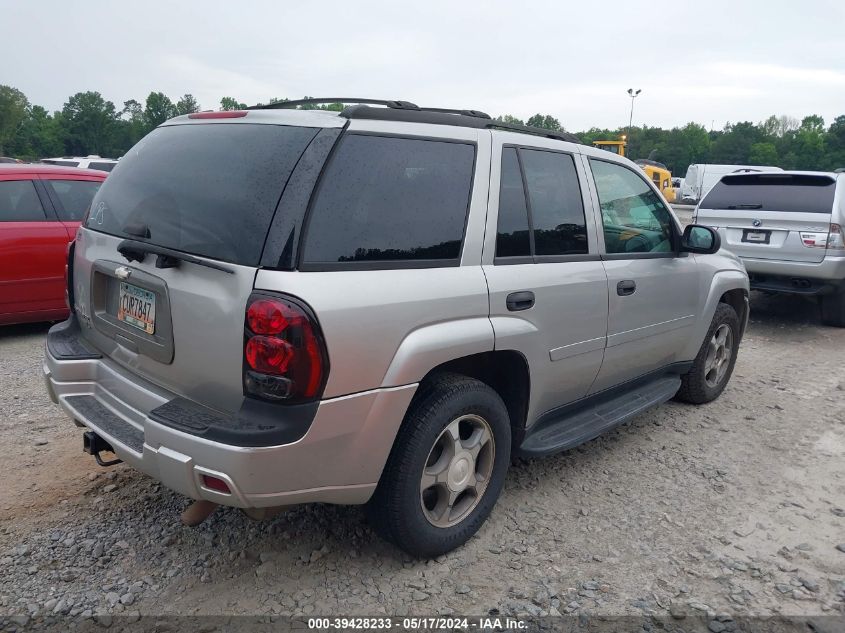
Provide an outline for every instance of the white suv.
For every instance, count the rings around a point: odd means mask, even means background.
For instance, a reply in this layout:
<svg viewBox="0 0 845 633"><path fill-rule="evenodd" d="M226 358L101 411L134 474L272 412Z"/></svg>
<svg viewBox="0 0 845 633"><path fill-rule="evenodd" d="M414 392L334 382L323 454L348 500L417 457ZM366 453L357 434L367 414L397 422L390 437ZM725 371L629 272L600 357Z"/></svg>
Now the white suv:
<svg viewBox="0 0 845 633"><path fill-rule="evenodd" d="M118 163L118 159L103 158L97 155L89 155L85 157L62 157L41 159L39 162L43 163L68 167L76 167L111 172Z"/></svg>

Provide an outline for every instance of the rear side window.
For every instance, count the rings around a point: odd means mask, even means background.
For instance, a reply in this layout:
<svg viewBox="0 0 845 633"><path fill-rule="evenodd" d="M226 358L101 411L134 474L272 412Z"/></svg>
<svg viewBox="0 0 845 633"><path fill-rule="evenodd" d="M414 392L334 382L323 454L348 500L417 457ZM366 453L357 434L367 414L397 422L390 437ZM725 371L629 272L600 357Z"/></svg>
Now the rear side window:
<svg viewBox="0 0 845 633"><path fill-rule="evenodd" d="M46 217L43 207L31 180L11 180L7 181L0 181L0 222L21 222L44 221Z"/></svg>
<svg viewBox="0 0 845 633"><path fill-rule="evenodd" d="M475 151L474 145L464 143L351 134L344 137L326 168L314 197L306 231L303 258L305 266L363 262L416 262L420 265L444 265L458 263L470 199Z"/></svg>
<svg viewBox="0 0 845 633"><path fill-rule="evenodd" d="M700 207L705 209L740 210L755 210L830 214L832 210L836 184L834 180L825 176L781 174L744 174L727 176L714 186L701 203Z"/></svg>
<svg viewBox="0 0 845 633"><path fill-rule="evenodd" d="M242 265L257 266L276 206L290 174L303 151L319 130L315 128L258 124L211 123L168 126L155 129L121 158L121 168L110 175L94 198L86 226L90 229L128 238L148 235L147 242L185 252Z"/></svg>
<svg viewBox="0 0 845 633"><path fill-rule="evenodd" d="M81 221L90 205L94 196L102 183L98 181L64 180L43 180L46 186L51 188L59 202L57 210L60 219L66 221Z"/></svg>

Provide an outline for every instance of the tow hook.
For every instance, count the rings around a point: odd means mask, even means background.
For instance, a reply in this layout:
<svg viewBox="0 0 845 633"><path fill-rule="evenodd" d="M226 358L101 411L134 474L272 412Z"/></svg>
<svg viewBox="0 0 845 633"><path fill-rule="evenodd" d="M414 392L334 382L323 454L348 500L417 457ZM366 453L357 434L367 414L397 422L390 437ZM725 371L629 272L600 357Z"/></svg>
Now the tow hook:
<svg viewBox="0 0 845 633"><path fill-rule="evenodd" d="M105 451L114 453L113 449L109 443L92 431L86 431L83 435L83 448L84 452L94 456L97 463L102 467L107 467L116 465L122 463L121 459L117 459L105 461L100 457L100 452Z"/></svg>

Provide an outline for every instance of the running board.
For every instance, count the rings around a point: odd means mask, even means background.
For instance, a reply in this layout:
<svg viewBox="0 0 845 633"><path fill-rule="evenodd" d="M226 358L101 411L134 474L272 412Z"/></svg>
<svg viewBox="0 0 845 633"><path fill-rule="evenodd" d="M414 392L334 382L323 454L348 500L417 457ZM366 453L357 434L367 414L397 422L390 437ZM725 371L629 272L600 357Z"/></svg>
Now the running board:
<svg viewBox="0 0 845 633"><path fill-rule="evenodd" d="M610 399L601 398L591 404L585 401L581 407L577 405L566 407L556 416L554 411L550 416L546 416L529 429L518 451L521 456L532 457L547 455L576 447L627 421L641 413L672 398L681 386L680 375L664 375L646 383L641 383L623 392L613 395Z"/></svg>

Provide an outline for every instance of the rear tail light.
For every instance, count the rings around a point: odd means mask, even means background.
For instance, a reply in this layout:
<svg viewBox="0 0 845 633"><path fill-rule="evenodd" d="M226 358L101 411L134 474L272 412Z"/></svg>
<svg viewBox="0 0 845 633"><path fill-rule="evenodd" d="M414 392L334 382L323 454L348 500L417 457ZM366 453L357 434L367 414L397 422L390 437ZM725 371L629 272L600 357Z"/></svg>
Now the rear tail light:
<svg viewBox="0 0 845 633"><path fill-rule="evenodd" d="M66 249L65 265L64 270L65 292L65 302L68 309L74 313L73 279L73 261L75 250L75 240L68 242Z"/></svg>
<svg viewBox="0 0 845 633"><path fill-rule="evenodd" d="M276 402L299 403L314 400L320 396L328 374L328 361L325 344L317 321L310 309L298 301L286 296L261 294L250 295L247 305L245 321L244 358L244 388L245 394Z"/></svg>
<svg viewBox="0 0 845 633"><path fill-rule="evenodd" d="M842 226L838 224L832 223L830 227L826 246L828 250L845 250L845 238Z"/></svg>
<svg viewBox="0 0 845 633"><path fill-rule="evenodd" d="M843 231L840 224L830 224L828 232L808 232L804 231L800 232L800 236L803 246L810 248L824 248L830 250L841 250L845 249L845 242L843 242Z"/></svg>

